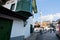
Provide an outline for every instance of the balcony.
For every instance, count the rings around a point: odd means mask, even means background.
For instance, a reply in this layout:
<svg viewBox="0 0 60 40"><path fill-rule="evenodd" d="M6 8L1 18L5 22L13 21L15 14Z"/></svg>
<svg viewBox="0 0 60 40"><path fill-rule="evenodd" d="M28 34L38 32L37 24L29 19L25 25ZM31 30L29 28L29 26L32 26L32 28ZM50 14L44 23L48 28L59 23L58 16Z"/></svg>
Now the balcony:
<svg viewBox="0 0 60 40"><path fill-rule="evenodd" d="M17 12L17 14L21 15L27 17L25 18L32 16L32 4L31 0L21 0L17 2L17 6L15 12Z"/></svg>
<svg viewBox="0 0 60 40"><path fill-rule="evenodd" d="M3 14L8 15L14 17L21 19L25 21L26 20L31 16L32 16L32 14L28 12L21 11L15 12L5 8L0 5L0 14Z"/></svg>

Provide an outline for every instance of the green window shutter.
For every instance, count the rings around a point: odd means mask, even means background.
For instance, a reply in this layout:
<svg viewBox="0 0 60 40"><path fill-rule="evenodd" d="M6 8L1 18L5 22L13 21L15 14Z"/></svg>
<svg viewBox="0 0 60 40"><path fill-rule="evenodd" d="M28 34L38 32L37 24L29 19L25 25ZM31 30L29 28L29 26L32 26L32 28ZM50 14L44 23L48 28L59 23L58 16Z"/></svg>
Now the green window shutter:
<svg viewBox="0 0 60 40"><path fill-rule="evenodd" d="M32 5L34 13L37 13L37 9L36 0L33 0L32 3Z"/></svg>
<svg viewBox="0 0 60 40"><path fill-rule="evenodd" d="M22 1L18 1L17 4L16 11L22 11L31 12L32 8L32 6L30 5L32 5L30 1L31 0L20 0Z"/></svg>

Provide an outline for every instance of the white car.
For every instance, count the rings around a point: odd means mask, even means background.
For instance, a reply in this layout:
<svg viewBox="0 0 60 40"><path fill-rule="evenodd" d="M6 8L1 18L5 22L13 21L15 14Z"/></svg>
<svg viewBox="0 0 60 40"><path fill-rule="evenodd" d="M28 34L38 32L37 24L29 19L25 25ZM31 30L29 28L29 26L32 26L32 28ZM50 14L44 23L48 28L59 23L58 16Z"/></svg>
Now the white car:
<svg viewBox="0 0 60 40"><path fill-rule="evenodd" d="M34 32L39 32L40 30L40 28L34 28Z"/></svg>
<svg viewBox="0 0 60 40"><path fill-rule="evenodd" d="M37 28L34 28L34 32L41 32L39 31L44 29L41 27Z"/></svg>

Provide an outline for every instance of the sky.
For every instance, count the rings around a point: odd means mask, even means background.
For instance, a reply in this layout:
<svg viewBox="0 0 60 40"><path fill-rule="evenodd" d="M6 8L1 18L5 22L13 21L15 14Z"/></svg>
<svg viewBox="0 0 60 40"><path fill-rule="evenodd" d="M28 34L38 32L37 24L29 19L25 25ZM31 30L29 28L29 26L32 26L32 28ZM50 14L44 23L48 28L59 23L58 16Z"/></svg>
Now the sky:
<svg viewBox="0 0 60 40"><path fill-rule="evenodd" d="M40 21L41 17L40 19L40 9L42 12L42 20L52 20L50 19L55 20L60 18L59 14L60 16L60 0L36 0L37 7L38 13L34 14L34 21Z"/></svg>

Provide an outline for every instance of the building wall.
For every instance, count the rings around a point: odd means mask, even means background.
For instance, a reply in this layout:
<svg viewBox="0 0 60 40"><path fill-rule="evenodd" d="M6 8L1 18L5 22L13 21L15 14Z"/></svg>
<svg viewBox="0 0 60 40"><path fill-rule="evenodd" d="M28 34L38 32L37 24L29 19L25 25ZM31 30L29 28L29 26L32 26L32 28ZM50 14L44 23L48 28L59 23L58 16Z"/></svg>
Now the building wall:
<svg viewBox="0 0 60 40"><path fill-rule="evenodd" d="M12 4L15 4L14 10L11 11L15 11L16 9L17 4L17 0L13 0L13 2L10 0L11 1L7 1L5 5L3 5L5 8L10 9Z"/></svg>
<svg viewBox="0 0 60 40"><path fill-rule="evenodd" d="M11 36L12 37L20 36L24 35L24 24L22 20L19 20L17 19L13 21L12 29Z"/></svg>
<svg viewBox="0 0 60 40"><path fill-rule="evenodd" d="M24 32L25 38L26 38L30 36L31 35L30 32L30 24L34 23L32 21L33 18L31 17L33 16L29 17L29 19L27 19L27 24L24 29L25 33Z"/></svg>
<svg viewBox="0 0 60 40"><path fill-rule="evenodd" d="M5 18L12 20L13 20L12 28L11 33L10 39L11 38L10 40L18 40L16 39L21 40L25 39L24 38L24 21L20 19L15 18L2 14L0 14L0 17Z"/></svg>
<svg viewBox="0 0 60 40"><path fill-rule="evenodd" d="M27 22L26 26L24 28L24 21L23 20L12 17L2 14L0 14L0 18L1 17L13 20L13 23L11 33L11 37L10 35L11 39L11 40L15 40L15 38L18 39L16 38L21 39L25 37L26 38L30 36L31 35L30 32L30 24L34 23L31 21L33 20L32 16L30 17L28 17L30 18L26 20Z"/></svg>
<svg viewBox="0 0 60 40"><path fill-rule="evenodd" d="M24 22L21 20L20 20L12 18L13 19L14 19L13 24L12 30L11 37L18 37L20 35L24 35L26 39L29 35L30 37L30 24L32 24L32 18L31 16L28 20L27 18L27 24L24 28L23 24L24 26ZM13 11L17 10L16 9L17 4L17 0L13 0L15 1L11 3L11 1L8 5L7 3L4 5L3 6L9 9L10 9L12 4L15 3L15 7ZM9 19L11 19L10 16ZM7 16L6 18L8 18Z"/></svg>
<svg viewBox="0 0 60 40"><path fill-rule="evenodd" d="M21 20L16 19L16 20L13 21L12 29L11 36L11 40L18 40L16 39L20 40L23 40L24 36L24 22Z"/></svg>

